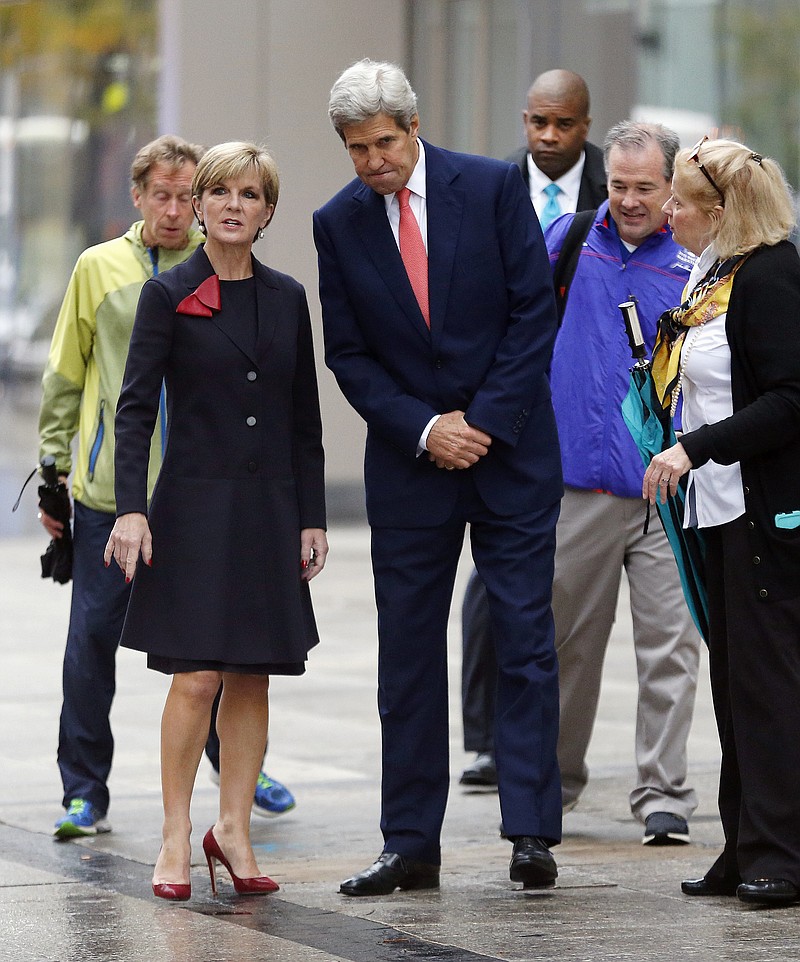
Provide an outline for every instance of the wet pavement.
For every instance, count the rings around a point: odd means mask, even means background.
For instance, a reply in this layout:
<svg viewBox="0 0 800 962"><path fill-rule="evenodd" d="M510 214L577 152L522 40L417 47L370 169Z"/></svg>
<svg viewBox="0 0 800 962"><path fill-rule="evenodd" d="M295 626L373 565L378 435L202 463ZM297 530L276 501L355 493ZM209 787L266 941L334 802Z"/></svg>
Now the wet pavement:
<svg viewBox="0 0 800 962"><path fill-rule="evenodd" d="M703 657L696 715L690 745L691 777L701 801L691 824L692 846L653 848L641 846L641 827L629 813L636 686L629 617L622 602L607 659L603 694L589 762L593 778L577 809L564 818L564 842L555 850L560 872L557 887L549 893L526 894L508 880L509 844L498 837L499 809L495 792L468 792L457 785L459 772L470 757L462 751L459 706L459 618L454 610L451 633L451 793L444 833L441 889L359 900L338 895L338 882L370 863L382 848L378 824L380 742L375 699L375 618L368 558L368 533L363 526L332 525L329 567L312 585L322 638L303 677L273 679L269 771L290 786L298 798L297 809L277 819L253 819L252 833L261 868L281 884L281 892L265 898L236 897L224 873L219 897L213 899L200 841L216 815L216 790L202 761L193 803L193 895L189 902L173 906L152 898L150 880L161 837L157 731L168 679L146 670L140 654L120 650L113 714L116 754L111 780L110 835L60 844L51 839L52 824L60 812L61 786L55 761L62 657L70 590L38 578L38 556L46 545L35 519L35 494L29 491L12 522L9 507L35 455L35 413L30 394L0 395L0 655L1 790L0 804L0 962L319 962L379 962L509 960L672 962L686 957L696 962L778 962L800 958L800 909L755 910L729 898L691 899L680 895L679 880L702 874L718 853L722 834L715 810L718 752ZM463 557L456 597L460 596L470 566Z"/></svg>

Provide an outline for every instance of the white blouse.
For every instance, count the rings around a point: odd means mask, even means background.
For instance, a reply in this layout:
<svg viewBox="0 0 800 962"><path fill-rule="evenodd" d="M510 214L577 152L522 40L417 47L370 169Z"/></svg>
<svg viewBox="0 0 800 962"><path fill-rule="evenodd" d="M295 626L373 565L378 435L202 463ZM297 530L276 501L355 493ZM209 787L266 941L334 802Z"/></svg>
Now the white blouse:
<svg viewBox="0 0 800 962"><path fill-rule="evenodd" d="M731 416L733 412L731 388L731 355L725 329L726 315L722 314L700 326L689 329L682 346L681 363L684 367L682 385L683 402L682 415L683 431L687 433ZM704 465L690 471L683 526L708 527L730 522L745 512L743 488L739 463L724 465L709 461ZM689 287L693 290L717 257L712 247L705 250L696 263L690 276Z"/></svg>

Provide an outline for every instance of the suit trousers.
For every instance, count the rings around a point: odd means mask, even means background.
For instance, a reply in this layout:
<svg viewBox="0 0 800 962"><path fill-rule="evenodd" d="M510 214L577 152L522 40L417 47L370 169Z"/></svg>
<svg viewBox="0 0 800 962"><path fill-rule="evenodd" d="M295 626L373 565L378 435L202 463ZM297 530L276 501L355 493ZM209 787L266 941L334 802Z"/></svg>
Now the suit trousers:
<svg viewBox="0 0 800 962"><path fill-rule="evenodd" d="M558 721L558 682L550 603L558 504L522 516L500 517L487 510L468 470L458 475L459 495L457 507L448 521L440 526L411 529L372 527L372 558L378 614L379 653L378 678L383 757L381 825L385 850L432 864L440 863L440 835L449 785L447 627L457 566L468 522L474 561L485 583L496 636L498 671L495 743L502 817L507 835L539 835L556 844L561 838L560 787L556 757Z"/></svg>
<svg viewBox="0 0 800 962"><path fill-rule="evenodd" d="M494 724L497 678L497 664L495 654L495 644L486 592L477 570L473 569L466 587L462 604L462 710L464 749L469 752L485 753L494 751Z"/></svg>
<svg viewBox="0 0 800 962"><path fill-rule="evenodd" d="M706 876L730 884L762 878L782 878L800 886L800 659L800 598L765 601L757 597L752 554L747 539L747 519L743 516L727 524L705 529L710 632L709 648L712 692L722 751L719 793L719 809L725 835L725 849Z"/></svg>
<svg viewBox="0 0 800 962"><path fill-rule="evenodd" d="M567 487L558 524L553 601L560 682L561 718L558 748L564 807L568 811L577 801L588 780L586 757L597 711L604 658L614 620L623 567L629 580L638 684L635 748L638 780L630 796L631 812L643 821L653 811L668 811L687 818L697 806L696 793L687 784L687 742L693 714L700 642L684 600L674 558L658 519L653 517L648 534L643 535L645 508L642 501ZM469 622L464 625L465 665L473 671L462 679L466 705L478 690L478 704L487 703L485 674L478 683L475 668L483 656L482 672L489 672L485 653L490 647ZM475 723L476 710L464 707L465 733L469 714L473 750L484 750L480 725L489 726L491 714L480 723ZM470 611L479 606L480 583L468 585Z"/></svg>
<svg viewBox="0 0 800 962"><path fill-rule="evenodd" d="M73 798L81 798L90 802L102 816L107 813L109 803L108 779L112 765L114 742L109 718L115 691L115 661L131 589L114 561L107 569L103 563L103 553L115 520L114 514L93 510L76 501L74 505L73 532L74 551L71 610L62 674L63 695L57 756L64 793L62 803L66 809ZM213 715L206 749L213 766L218 769L219 744Z"/></svg>

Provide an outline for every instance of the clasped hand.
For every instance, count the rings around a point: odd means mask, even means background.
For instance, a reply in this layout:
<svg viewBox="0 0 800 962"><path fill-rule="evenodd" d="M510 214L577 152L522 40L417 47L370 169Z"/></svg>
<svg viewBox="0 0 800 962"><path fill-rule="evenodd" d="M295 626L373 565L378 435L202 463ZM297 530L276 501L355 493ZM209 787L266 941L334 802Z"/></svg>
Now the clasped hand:
<svg viewBox="0 0 800 962"><path fill-rule="evenodd" d="M428 456L437 466L448 470L469 468L487 453L492 441L491 436L467 423L463 411L454 411L442 415L437 419L429 433L427 441Z"/></svg>

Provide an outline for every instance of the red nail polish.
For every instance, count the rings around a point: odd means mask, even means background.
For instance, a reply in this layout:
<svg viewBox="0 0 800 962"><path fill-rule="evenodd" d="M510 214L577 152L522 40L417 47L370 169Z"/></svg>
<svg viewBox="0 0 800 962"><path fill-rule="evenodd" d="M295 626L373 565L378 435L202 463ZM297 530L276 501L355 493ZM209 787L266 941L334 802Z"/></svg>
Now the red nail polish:
<svg viewBox="0 0 800 962"><path fill-rule="evenodd" d="M128 584L130 583L132 579L128 576L126 576L125 579L125 583Z"/></svg>
<svg viewBox="0 0 800 962"><path fill-rule="evenodd" d="M145 563L150 567L152 567L153 561L152 563L152 558Z"/></svg>
<svg viewBox="0 0 800 962"><path fill-rule="evenodd" d="M104 565L106 569L107 568L110 566L110 562L106 561L104 561Z"/></svg>
<svg viewBox="0 0 800 962"><path fill-rule="evenodd" d="M305 570L306 569L308 568L308 561L304 560L301 560L301 568Z"/></svg>

